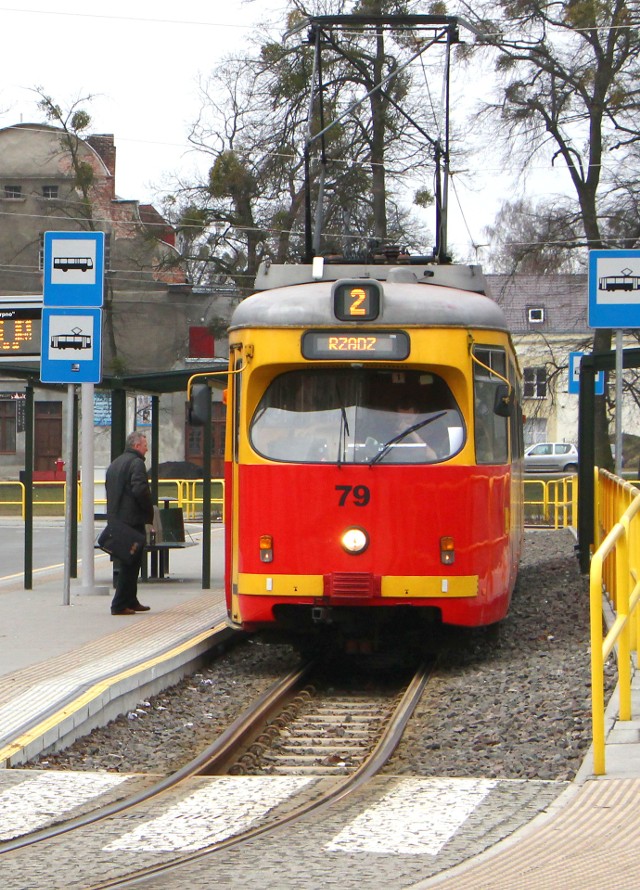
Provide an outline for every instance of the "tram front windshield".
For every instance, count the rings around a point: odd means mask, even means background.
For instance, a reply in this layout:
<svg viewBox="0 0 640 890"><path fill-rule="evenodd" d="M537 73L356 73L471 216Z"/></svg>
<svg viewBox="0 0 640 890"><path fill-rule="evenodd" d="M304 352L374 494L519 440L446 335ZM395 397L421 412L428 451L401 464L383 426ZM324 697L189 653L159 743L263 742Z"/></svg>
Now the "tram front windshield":
<svg viewBox="0 0 640 890"><path fill-rule="evenodd" d="M272 380L257 407L250 424L250 442L256 452L270 460L305 463L319 462L369 464L425 464L446 460L461 449L465 434L463 417L447 384L442 378L431 372L407 370L341 369L307 369L287 372Z"/></svg>

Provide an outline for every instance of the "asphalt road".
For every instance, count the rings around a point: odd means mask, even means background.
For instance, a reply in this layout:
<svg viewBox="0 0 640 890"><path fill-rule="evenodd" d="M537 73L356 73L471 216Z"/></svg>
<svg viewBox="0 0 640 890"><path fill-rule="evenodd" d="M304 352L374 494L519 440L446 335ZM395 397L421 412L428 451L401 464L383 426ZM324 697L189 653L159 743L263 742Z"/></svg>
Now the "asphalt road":
<svg viewBox="0 0 640 890"><path fill-rule="evenodd" d="M33 568L38 569L64 563L64 520L34 519L33 528ZM3 518L0 522L0 579L24 572L25 532L25 525L21 519L11 518Z"/></svg>
<svg viewBox="0 0 640 890"><path fill-rule="evenodd" d="M64 566L64 519L40 518L36 517L33 522L33 543L32 566L34 571L55 566ZM0 517L0 580L24 574L25 529L23 521L17 518ZM212 583L222 583L224 561L223 550L223 534L213 534L212 539ZM195 525L187 529L195 533L201 531L201 526ZM104 524L96 522L96 536ZM79 530L78 553L81 545Z"/></svg>

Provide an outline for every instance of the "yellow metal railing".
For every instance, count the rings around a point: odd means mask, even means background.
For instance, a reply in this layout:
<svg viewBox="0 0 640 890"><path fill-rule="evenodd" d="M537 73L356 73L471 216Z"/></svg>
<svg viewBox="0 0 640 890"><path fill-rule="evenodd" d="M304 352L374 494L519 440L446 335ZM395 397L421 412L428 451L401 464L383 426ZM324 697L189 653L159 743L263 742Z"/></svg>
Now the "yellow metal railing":
<svg viewBox="0 0 640 890"><path fill-rule="evenodd" d="M64 515L64 511L66 495L66 483L62 481L33 482L33 501L34 513L38 507L54 507L54 514ZM26 491L23 483L16 481L0 482L0 508L17 506L22 519L24 520L26 512ZM8 486L17 489L16 499L4 496Z"/></svg>
<svg viewBox="0 0 640 890"><path fill-rule="evenodd" d="M557 529L575 525L577 513L577 475L551 480L525 479L524 500L526 524L543 525ZM185 519L195 519L202 511L202 480L159 480L159 506L166 502L183 509ZM35 506L57 507L56 515L64 515L66 486L63 481L33 482ZM6 507L18 507L23 520L25 515L25 489L23 483L16 481L0 482L0 512ZM211 480L212 490L211 500L213 516L217 519L222 519L224 512L225 487L223 478ZM81 521L82 485L78 481L78 520ZM45 498L45 492L52 487L59 490L60 496L53 499ZM106 507L106 497L94 498L95 507ZM10 487L16 488L15 498L5 497L5 490ZM95 480L94 487L104 486L104 481Z"/></svg>
<svg viewBox="0 0 640 890"><path fill-rule="evenodd" d="M196 519L202 512L202 480L160 480L158 500L160 505L179 507L183 509L185 519ZM62 481L33 482L34 496L34 509L38 507L53 507L53 514L64 516L66 501L66 483ZM6 507L10 508L17 507L23 521L26 513L25 488L23 483L18 481L0 482L0 513ZM211 479L212 493L211 501L213 518L222 520L224 512L224 479ZM82 520L82 484L78 481L78 521ZM106 510L106 497L94 497L95 508L102 507ZM104 481L95 481L93 487L104 486ZM15 489L14 497L11 488Z"/></svg>
<svg viewBox="0 0 640 890"><path fill-rule="evenodd" d="M23 483L18 481L5 481L0 483L0 505L9 507L18 506L20 509L20 514L24 520L25 512L25 487ZM9 488L17 489L16 500L12 500L9 495L5 500L5 495Z"/></svg>
<svg viewBox="0 0 640 890"><path fill-rule="evenodd" d="M530 525L542 525L558 529L576 525L578 484L576 475L571 475L558 479L545 480L524 478L524 492L525 524Z"/></svg>
<svg viewBox="0 0 640 890"><path fill-rule="evenodd" d="M617 645L619 697L619 720L631 720L632 651L638 652L640 609L636 608L640 600L640 490L633 485L602 469L596 470L595 551L591 559L590 576L591 667L592 691L592 718L594 773L602 776L605 772L605 726L604 667L608 657ZM615 619L605 636L603 629L603 594L607 597L614 611Z"/></svg>

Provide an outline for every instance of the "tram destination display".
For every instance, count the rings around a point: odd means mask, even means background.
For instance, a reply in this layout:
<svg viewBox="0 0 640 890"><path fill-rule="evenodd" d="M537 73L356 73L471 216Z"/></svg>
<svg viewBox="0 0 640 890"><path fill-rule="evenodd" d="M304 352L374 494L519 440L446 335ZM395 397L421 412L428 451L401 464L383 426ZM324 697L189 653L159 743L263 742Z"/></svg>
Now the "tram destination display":
<svg viewBox="0 0 640 890"><path fill-rule="evenodd" d="M384 360L401 361L409 357L410 343L408 333L401 331L350 331L342 329L333 331L307 331L302 338L302 354L304 358L312 360L341 359L350 358L362 361L370 360L375 361Z"/></svg>
<svg viewBox="0 0 640 890"><path fill-rule="evenodd" d="M42 311L40 307L21 307L0 305L0 358L9 359L18 357L23 358L29 357L35 359L40 357L41 333L41 317Z"/></svg>

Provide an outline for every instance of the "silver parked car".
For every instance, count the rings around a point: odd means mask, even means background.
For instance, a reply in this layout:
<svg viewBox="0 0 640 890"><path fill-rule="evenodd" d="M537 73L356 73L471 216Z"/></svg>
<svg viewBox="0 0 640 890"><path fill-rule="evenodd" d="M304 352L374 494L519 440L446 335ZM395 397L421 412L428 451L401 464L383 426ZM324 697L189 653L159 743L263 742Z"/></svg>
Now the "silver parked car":
<svg viewBox="0 0 640 890"><path fill-rule="evenodd" d="M572 473L578 471L578 450L574 444L560 442L545 442L532 445L525 450L524 461L525 472L561 472Z"/></svg>

